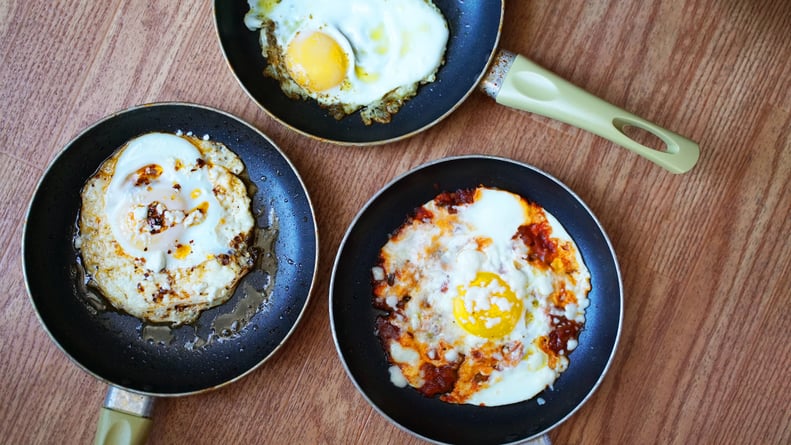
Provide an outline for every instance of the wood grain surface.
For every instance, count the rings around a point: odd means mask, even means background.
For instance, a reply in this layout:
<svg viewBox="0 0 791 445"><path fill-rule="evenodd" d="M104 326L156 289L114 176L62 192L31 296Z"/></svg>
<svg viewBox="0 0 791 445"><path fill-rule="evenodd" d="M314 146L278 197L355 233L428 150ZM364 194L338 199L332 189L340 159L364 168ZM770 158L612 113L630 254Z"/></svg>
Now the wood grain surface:
<svg viewBox="0 0 791 445"><path fill-rule="evenodd" d="M564 181L587 202L611 238L621 265L625 290L624 325L617 354L601 387L577 413L548 434L555 444L791 444L791 192L791 2L783 0L510 1L507 5L500 46L524 55L600 97L701 143L701 160L691 172L676 176L598 137L556 121L499 106L483 94L475 93L439 125L406 140L377 147L340 147L298 135L274 121L243 92L223 59L215 30L211 1L5 0L0 3L0 289L0 443L91 443L106 386L80 370L54 345L40 325L26 292L21 265L21 235L28 202L49 161L80 131L108 114L145 102L192 101L228 111L266 132L289 157L304 179L315 207L320 235L320 262L313 296L299 326L282 349L253 373L214 392L157 401L150 444L285 443L327 444L422 443L391 424L366 402L346 375L333 345L328 313L328 288L333 260L343 234L362 205L392 178L419 164L449 155L480 153L504 156L535 165Z"/></svg>

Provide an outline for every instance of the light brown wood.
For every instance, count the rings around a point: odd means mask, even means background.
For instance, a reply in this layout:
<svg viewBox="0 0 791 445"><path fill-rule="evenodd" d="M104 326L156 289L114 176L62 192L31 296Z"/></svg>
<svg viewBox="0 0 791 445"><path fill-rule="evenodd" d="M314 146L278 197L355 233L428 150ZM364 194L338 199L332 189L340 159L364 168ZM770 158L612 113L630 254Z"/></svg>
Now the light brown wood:
<svg viewBox="0 0 791 445"><path fill-rule="evenodd" d="M5 294L0 303L0 443L91 443L106 386L78 369L48 340L26 295L20 260L21 235L27 203L39 178L54 155L82 129L108 114L140 103L175 100L201 103L229 111L265 131L288 155L302 175L315 205L321 239L317 283L302 322L283 348L251 375L211 393L158 401L150 444L199 443L421 443L383 418L358 394L337 357L329 328L328 291L332 263L343 233L366 200L395 176L420 163L453 154L484 153L508 157L536 165L566 182L589 204L611 238L621 264L625 289L625 311L622 338L614 361L599 391L573 416L549 434L556 444L734 443L791 444L791 344L788 340L791 303L791 2L719 0L559 2L550 0L508 1L500 46L523 54L605 99L701 143L701 162L688 174L672 175L641 158L588 133L548 119L501 107L477 92L440 124L408 140L372 148L341 147L311 140L280 126L245 95L224 62L214 30L211 1L0 1L0 203L0 286Z"/></svg>

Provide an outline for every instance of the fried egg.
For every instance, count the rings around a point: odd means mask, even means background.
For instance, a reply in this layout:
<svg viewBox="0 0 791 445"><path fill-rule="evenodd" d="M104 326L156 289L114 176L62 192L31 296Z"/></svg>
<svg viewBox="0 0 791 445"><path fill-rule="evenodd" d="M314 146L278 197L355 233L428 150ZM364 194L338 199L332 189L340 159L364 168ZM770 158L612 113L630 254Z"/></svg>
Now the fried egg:
<svg viewBox="0 0 791 445"><path fill-rule="evenodd" d="M253 256L249 247L254 221L246 186L238 176L245 168L237 155L222 144L202 138L164 133L148 133L130 140L102 164L96 174L87 181L81 193L82 203L79 220L79 235L75 241L86 273L105 298L115 307L141 319L177 325L194 321L202 311L220 304L229 299L237 282L253 265Z"/></svg>
<svg viewBox="0 0 791 445"><path fill-rule="evenodd" d="M312 0L248 0L250 8L244 19L249 30L261 29L260 43L268 64L265 73L278 80L284 93L291 98L314 99L339 119L362 108L361 117L366 124L376 121L386 123L405 101L415 95L419 84L434 81L436 72L442 63L449 34L447 23L438 8L429 0L346 0L335 2L319 2Z"/></svg>
<svg viewBox="0 0 791 445"><path fill-rule="evenodd" d="M442 194L415 210L380 250L378 263L372 267L374 306L384 312L377 320L377 332L390 364L390 379L397 386L412 386L425 395L451 403L497 406L528 400L553 384L569 364L568 355L576 347L579 333L585 321L585 309L589 305L590 275L575 243L557 219L538 205L510 192L494 188L479 188Z"/></svg>

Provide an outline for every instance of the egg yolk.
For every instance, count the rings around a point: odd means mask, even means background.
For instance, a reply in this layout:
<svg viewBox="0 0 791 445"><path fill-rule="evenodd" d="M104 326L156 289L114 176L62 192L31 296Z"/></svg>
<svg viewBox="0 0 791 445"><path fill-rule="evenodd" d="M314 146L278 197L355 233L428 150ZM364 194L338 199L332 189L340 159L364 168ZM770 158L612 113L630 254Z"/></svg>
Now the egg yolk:
<svg viewBox="0 0 791 445"><path fill-rule="evenodd" d="M454 317L463 329L472 334L481 337L491 339L501 338L511 332L515 327L523 310L522 301L515 295L506 282L496 274L489 272L478 272L475 279L467 286L458 286L458 295L453 302Z"/></svg>
<svg viewBox="0 0 791 445"><path fill-rule="evenodd" d="M188 245L181 244L177 246L176 251L173 255L176 259L183 259L187 257L192 251L191 247Z"/></svg>
<svg viewBox="0 0 791 445"><path fill-rule="evenodd" d="M298 36L292 40L288 47L286 55L286 66L295 82L304 88L312 92L320 92L339 85L345 79L349 63L345 53L337 41L330 36L322 32L314 32L304 37Z"/></svg>

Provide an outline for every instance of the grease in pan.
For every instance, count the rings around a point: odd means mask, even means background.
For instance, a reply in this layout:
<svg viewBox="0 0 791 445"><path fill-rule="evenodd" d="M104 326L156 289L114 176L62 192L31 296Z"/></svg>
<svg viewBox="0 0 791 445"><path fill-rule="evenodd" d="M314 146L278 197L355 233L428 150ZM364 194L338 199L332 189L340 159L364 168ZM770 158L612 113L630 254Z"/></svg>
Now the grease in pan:
<svg viewBox="0 0 791 445"><path fill-rule="evenodd" d="M584 323L590 287L590 274L575 243L557 219L538 205L507 191L485 186L439 195L414 211L404 224L392 234L380 252L379 261L372 271L376 307L387 312L377 319L377 331L390 363L391 381L398 386L412 385L426 396L437 396L445 402L490 406L510 404L530 399L553 383L568 366L568 354L576 348L578 335Z"/></svg>

